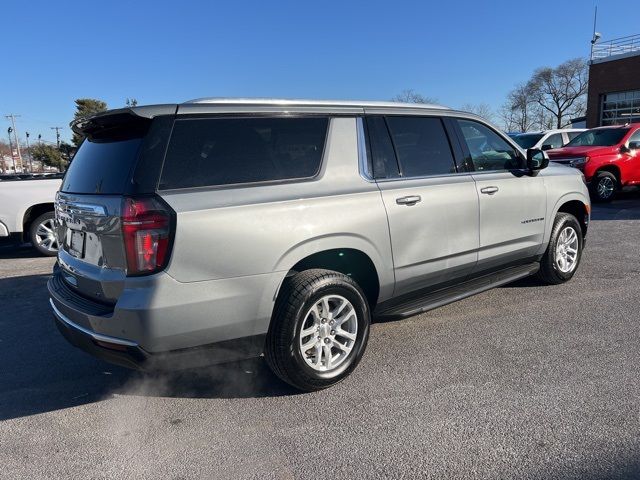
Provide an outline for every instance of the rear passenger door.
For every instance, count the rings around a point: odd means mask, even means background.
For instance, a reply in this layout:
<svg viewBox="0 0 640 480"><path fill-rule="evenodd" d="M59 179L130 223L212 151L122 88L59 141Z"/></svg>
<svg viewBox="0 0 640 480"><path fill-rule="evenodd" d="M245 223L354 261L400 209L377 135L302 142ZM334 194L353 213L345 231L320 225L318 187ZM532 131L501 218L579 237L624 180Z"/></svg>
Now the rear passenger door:
<svg viewBox="0 0 640 480"><path fill-rule="evenodd" d="M529 261L536 255L543 241L546 210L546 192L543 176L530 176L525 168L525 160L508 141L488 126L475 120L457 119L458 133L466 158L465 163L472 165L479 200L480 246L478 258L478 265L474 273Z"/></svg>
<svg viewBox="0 0 640 480"><path fill-rule="evenodd" d="M474 181L469 174L457 172L451 140L441 118L424 116L374 116L366 118L373 174L379 186L387 213L392 246L396 284L394 295L399 295L452 280L460 280L471 272L477 262L478 234L478 200Z"/></svg>

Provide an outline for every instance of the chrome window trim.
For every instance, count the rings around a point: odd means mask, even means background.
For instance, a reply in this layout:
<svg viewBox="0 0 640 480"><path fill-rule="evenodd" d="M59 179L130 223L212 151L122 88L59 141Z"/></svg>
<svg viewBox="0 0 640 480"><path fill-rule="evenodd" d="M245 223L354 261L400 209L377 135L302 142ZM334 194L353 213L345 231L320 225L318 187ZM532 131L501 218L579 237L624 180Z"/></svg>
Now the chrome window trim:
<svg viewBox="0 0 640 480"><path fill-rule="evenodd" d="M381 183L396 182L401 181L424 180L432 179L436 178L445 178L467 176L469 176L476 172L455 172L457 173L420 176L405 177L401 177L378 179L374 182Z"/></svg>

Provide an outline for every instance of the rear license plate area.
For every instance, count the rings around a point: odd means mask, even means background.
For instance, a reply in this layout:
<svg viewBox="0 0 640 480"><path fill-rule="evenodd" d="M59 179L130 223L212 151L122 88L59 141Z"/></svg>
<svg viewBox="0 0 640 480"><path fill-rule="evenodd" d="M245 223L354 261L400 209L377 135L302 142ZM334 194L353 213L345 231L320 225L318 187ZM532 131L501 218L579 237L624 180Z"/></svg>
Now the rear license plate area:
<svg viewBox="0 0 640 480"><path fill-rule="evenodd" d="M68 239L67 250L69 254L77 258L83 258L84 254L85 242L85 232L75 231L71 230Z"/></svg>

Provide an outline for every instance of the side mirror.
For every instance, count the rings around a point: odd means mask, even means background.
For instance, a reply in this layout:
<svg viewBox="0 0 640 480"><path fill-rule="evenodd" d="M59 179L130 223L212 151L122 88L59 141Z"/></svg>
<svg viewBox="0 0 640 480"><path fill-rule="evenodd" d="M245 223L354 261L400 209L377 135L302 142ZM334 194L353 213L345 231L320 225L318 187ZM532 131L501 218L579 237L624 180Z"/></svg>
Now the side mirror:
<svg viewBox="0 0 640 480"><path fill-rule="evenodd" d="M549 144L544 144L546 145L542 145L541 150L545 151L548 150L552 149L553 147L553 145Z"/></svg>
<svg viewBox="0 0 640 480"><path fill-rule="evenodd" d="M545 151L537 149L527 149L527 168L533 172L537 173L538 171L543 169L547 167L549 163L549 158Z"/></svg>
<svg viewBox="0 0 640 480"><path fill-rule="evenodd" d="M628 149L631 150L636 150L640 149L640 141L630 141L629 144Z"/></svg>

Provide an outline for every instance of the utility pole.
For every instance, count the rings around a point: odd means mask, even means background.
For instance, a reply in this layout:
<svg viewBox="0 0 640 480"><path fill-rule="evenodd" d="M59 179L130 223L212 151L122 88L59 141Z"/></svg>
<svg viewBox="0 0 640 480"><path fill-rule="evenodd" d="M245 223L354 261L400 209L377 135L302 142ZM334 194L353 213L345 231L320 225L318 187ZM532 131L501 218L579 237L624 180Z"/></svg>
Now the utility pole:
<svg viewBox="0 0 640 480"><path fill-rule="evenodd" d="M597 6L595 6L594 17L593 30L593 34L591 42L590 63L593 62L594 58L593 59L595 45L601 37L600 33L596 31L597 25Z"/></svg>
<svg viewBox="0 0 640 480"><path fill-rule="evenodd" d="M13 131L13 127L9 127L7 130L8 134L10 150L11 160L12 158L13 169L13 173L15 174L16 173L15 158L13 154L13 149L11 135Z"/></svg>
<svg viewBox="0 0 640 480"><path fill-rule="evenodd" d="M30 133L28 132L26 132L26 136L27 150L29 162L29 167L30 173L33 173L32 157L30 149L29 141Z"/></svg>
<svg viewBox="0 0 640 480"><path fill-rule="evenodd" d="M56 131L56 139L57 147L59 150L60 146L60 130L64 127L50 127L51 129Z"/></svg>
<svg viewBox="0 0 640 480"><path fill-rule="evenodd" d="M41 148L42 144L42 135L40 134L38 134L38 144ZM40 171L44 171L44 167L42 163L41 163L40 167Z"/></svg>
<svg viewBox="0 0 640 480"><path fill-rule="evenodd" d="M10 119L12 124L12 129L14 136L18 156L21 169L23 169L23 163L19 144L17 130L16 131L15 118L17 118L21 116L19 115L9 114L4 116L6 117L4 118Z"/></svg>

